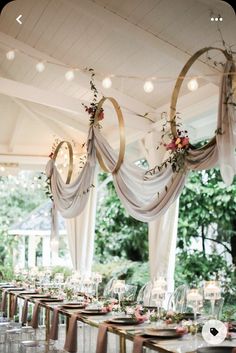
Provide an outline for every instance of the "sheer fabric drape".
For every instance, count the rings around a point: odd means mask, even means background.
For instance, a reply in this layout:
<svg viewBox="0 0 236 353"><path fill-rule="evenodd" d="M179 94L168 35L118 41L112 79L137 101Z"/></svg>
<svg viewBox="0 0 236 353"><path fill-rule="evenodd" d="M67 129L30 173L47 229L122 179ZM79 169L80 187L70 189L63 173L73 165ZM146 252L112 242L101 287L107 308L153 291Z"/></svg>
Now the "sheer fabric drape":
<svg viewBox="0 0 236 353"><path fill-rule="evenodd" d="M164 214L170 206L179 196L184 186L186 176L190 170L199 170L211 168L219 164L222 177L227 185L231 182L235 172L235 157L234 153L236 144L236 128L235 107L231 104L225 104L229 100L230 90L230 80L233 78L229 75L223 75L220 90L220 96L217 129L218 133L214 142L199 151L190 146L185 162L185 167L183 171L174 174L170 164L165 168L151 176L145 181L145 171L125 160L118 171L113 174L114 184L118 195L126 210L135 218L145 222L149 222ZM113 169L116 163L117 158L117 154L111 147L102 135L96 126L91 126L89 131L88 140L88 157L87 162L82 172L76 180L69 185L65 184L59 174L53 160L49 160L46 170L47 174L51 179L51 188L55 204L57 208L65 218L69 218L74 217L81 213L84 208L89 197L89 188L92 182L94 175L96 160L96 150L98 150L109 168ZM233 61L227 61L225 67L225 73L236 70Z"/></svg>

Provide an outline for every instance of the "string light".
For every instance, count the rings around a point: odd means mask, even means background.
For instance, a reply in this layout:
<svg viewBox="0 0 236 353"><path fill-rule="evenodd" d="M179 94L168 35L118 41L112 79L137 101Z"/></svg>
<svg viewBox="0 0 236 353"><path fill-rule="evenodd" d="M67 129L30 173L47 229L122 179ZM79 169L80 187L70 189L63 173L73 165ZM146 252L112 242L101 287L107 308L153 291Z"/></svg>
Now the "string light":
<svg viewBox="0 0 236 353"><path fill-rule="evenodd" d="M65 73L65 77L67 81L71 81L74 80L75 77L74 70L69 70Z"/></svg>
<svg viewBox="0 0 236 353"><path fill-rule="evenodd" d="M6 54L7 61L8 60L13 61L15 58L15 50L9 50Z"/></svg>
<svg viewBox="0 0 236 353"><path fill-rule="evenodd" d="M111 88L112 84L112 81L110 77L107 77L103 79L102 82L102 86L106 89L107 89Z"/></svg>
<svg viewBox="0 0 236 353"><path fill-rule="evenodd" d="M40 57L36 57L25 52L25 51L17 49L9 49L9 50L6 54L6 58L9 60L14 60L17 52L19 52L24 55L38 61L35 65L36 70L39 72L43 72L46 68L45 63ZM81 68L77 67L72 69L67 65L62 63L56 63L52 60L48 59L46 64L48 64L64 68L67 70L65 74L65 79L68 81L72 81L75 77L75 71L80 71L86 73L90 71L88 68ZM109 89L112 85L111 77L123 79L135 79L144 81L143 77L117 74L117 75L112 74L112 75L105 77L102 81L102 85L105 89ZM154 85L151 78L151 80L147 80L144 84L143 88L146 93L151 93L154 89ZM177 77L167 76L165 77L155 77L154 79L160 81L158 82L165 81L175 81ZM210 73L198 77L205 77L229 75L233 73ZM223 21L222 15L215 16L211 13L210 19L212 22L217 21ZM96 75L101 76L99 77L104 77L104 73L97 72Z"/></svg>
<svg viewBox="0 0 236 353"><path fill-rule="evenodd" d="M147 93L151 93L154 89L154 83L153 85L152 81L146 81L143 86L144 91Z"/></svg>
<svg viewBox="0 0 236 353"><path fill-rule="evenodd" d="M38 72L40 73L44 71L45 70L45 66L44 62L38 62L35 67Z"/></svg>
<svg viewBox="0 0 236 353"><path fill-rule="evenodd" d="M191 79L188 83L187 86L190 91L196 91L198 88L199 87L198 82L196 78Z"/></svg>

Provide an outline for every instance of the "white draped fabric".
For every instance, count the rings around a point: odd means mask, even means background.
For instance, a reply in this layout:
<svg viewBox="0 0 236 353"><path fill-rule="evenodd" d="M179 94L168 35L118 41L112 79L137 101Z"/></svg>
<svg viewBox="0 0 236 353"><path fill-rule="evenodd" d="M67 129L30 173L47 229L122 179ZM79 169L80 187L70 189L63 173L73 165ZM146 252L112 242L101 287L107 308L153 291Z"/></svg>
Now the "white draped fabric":
<svg viewBox="0 0 236 353"><path fill-rule="evenodd" d="M151 280L154 280L158 274L163 275L167 278L167 292L173 292L174 288L175 253L177 235L178 213L178 199L170 207L166 212L166 213L148 224L149 254L149 267ZM157 141L161 139L161 132L153 131L146 136L144 144L145 144L145 156L150 166L151 165L158 165L162 163L165 156L166 151L164 147L158 149L158 154L155 145Z"/></svg>
<svg viewBox="0 0 236 353"><path fill-rule="evenodd" d="M66 225L68 237L69 246L73 267L74 269L78 271L82 274L88 274L91 272L94 249L95 220L96 210L97 192L96 181L97 177L97 173L95 173L95 177L93 181L95 188L91 189L86 206L80 215L74 218L68 219L66 221Z"/></svg>
<svg viewBox="0 0 236 353"><path fill-rule="evenodd" d="M124 160L119 170L113 174L114 185L122 203L129 213L135 218L142 221L149 222L164 214L173 202L176 200L184 186L186 175L190 169L199 170L212 168L219 162L223 179L227 182L230 182L225 175L230 166L230 172L235 173L235 162L234 153L236 145L235 142L236 125L235 110L233 106L226 103L231 92L227 89L230 85L232 75L223 75L220 93L219 111L217 129L223 133L217 134L216 140L209 145L199 150L190 147L185 159L185 166L184 170L177 173L174 173L170 164L165 168L151 176L146 180L144 170ZM55 166L54 161L49 160L46 170L47 174L51 179L51 188L55 204L65 218L69 218L74 217L81 213L84 208L89 196L88 190L93 180L96 160L96 150L98 150L111 171L115 167L117 159L117 154L111 147L101 134L98 126L91 126L88 139L88 157L87 162L83 170L77 179L69 185L64 184ZM225 72L235 71L235 64L231 61L227 61L225 68Z"/></svg>
<svg viewBox="0 0 236 353"><path fill-rule="evenodd" d="M151 273L152 277L159 271L163 271L173 279L174 258L171 254L175 245L176 237L178 205L171 205L176 201L184 186L186 176L190 170L198 170L209 169L219 165L222 177L227 185L231 183L236 170L235 152L236 142L236 113L235 108L228 99L232 97L232 76L226 73L235 71L235 64L229 60L225 65L225 75L223 75L221 84L216 138L209 144L200 149L190 146L184 158L184 169L174 174L171 164L147 177L144 170L124 160L117 172L113 174L113 180L118 195L124 207L134 218L146 222L152 222L149 227L150 255ZM90 187L94 178L96 162L96 149L110 170L114 169L117 159L117 154L111 147L102 135L97 126L90 126L87 144L87 161L79 177L69 185L64 183L57 169L53 160L49 161L46 168L47 175L51 180L51 189L56 207L66 219L82 215L78 218L68 221L69 239L73 262L75 267L81 270L91 267L93 234L94 224L90 225L90 219L93 223L93 209L87 201L93 198L93 191ZM160 218L168 211L164 217Z"/></svg>

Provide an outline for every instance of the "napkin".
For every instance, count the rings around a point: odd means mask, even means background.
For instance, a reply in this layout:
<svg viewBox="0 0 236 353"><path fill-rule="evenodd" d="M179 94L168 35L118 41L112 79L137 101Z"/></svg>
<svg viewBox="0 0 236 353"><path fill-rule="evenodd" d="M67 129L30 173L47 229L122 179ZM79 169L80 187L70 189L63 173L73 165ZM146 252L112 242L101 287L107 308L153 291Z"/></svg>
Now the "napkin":
<svg viewBox="0 0 236 353"><path fill-rule="evenodd" d="M143 344L145 340L145 338L141 336L135 336L133 345L133 349L132 353L142 353L143 351Z"/></svg>
<svg viewBox="0 0 236 353"><path fill-rule="evenodd" d="M40 303L38 302L36 302L34 308L31 322L31 326L35 329L39 328L38 327L39 312L40 308Z"/></svg>
<svg viewBox="0 0 236 353"><path fill-rule="evenodd" d="M109 324L103 323L99 325L98 335L97 336L97 340L96 353L107 353L107 332Z"/></svg>
<svg viewBox="0 0 236 353"><path fill-rule="evenodd" d="M25 298L24 303L22 310L21 322L22 324L26 324L27 323L28 309L28 303L29 299Z"/></svg>
<svg viewBox="0 0 236 353"><path fill-rule="evenodd" d="M69 327L67 332L66 339L64 347L65 350L71 353L76 353L77 351L77 322L78 314L73 314L70 318L69 323Z"/></svg>
<svg viewBox="0 0 236 353"><path fill-rule="evenodd" d="M51 328L50 331L49 338L53 340L58 340L58 332L59 316L59 308L57 307L55 307L53 311L53 315Z"/></svg>
<svg viewBox="0 0 236 353"><path fill-rule="evenodd" d="M7 300L7 292L8 294L7 290L4 290L2 293L2 298L1 307L1 311L5 313L6 312Z"/></svg>

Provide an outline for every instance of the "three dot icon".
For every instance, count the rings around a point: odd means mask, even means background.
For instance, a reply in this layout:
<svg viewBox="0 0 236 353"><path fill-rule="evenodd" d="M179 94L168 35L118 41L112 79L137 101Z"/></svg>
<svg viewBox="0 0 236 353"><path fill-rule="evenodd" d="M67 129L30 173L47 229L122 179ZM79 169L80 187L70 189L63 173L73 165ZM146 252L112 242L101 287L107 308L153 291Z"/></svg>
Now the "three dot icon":
<svg viewBox="0 0 236 353"><path fill-rule="evenodd" d="M210 18L211 22L219 22L217 21L222 22L223 20L223 19L220 15L216 17L213 16Z"/></svg>

